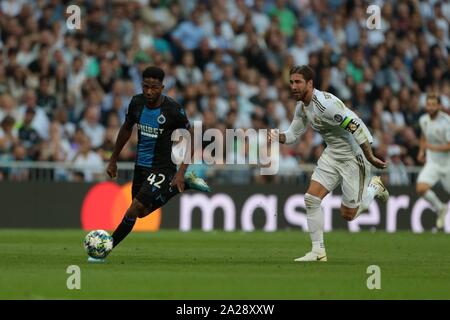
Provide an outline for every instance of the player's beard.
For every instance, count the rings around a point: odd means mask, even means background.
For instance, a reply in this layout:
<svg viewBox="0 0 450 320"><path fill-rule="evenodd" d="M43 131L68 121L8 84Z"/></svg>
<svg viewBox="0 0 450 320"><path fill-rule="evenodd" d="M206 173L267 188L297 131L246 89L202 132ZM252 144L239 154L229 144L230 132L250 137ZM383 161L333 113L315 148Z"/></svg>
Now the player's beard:
<svg viewBox="0 0 450 320"><path fill-rule="evenodd" d="M299 92L292 92L292 94L296 101L301 101L302 99L302 93L298 91Z"/></svg>
<svg viewBox="0 0 450 320"><path fill-rule="evenodd" d="M431 110L427 111L427 112L431 118L435 118L437 115L439 111L439 109L434 109L436 110Z"/></svg>
<svg viewBox="0 0 450 320"><path fill-rule="evenodd" d="M305 90L303 91L299 91L294 93L296 96L296 101L304 101L305 97L306 97L307 91Z"/></svg>

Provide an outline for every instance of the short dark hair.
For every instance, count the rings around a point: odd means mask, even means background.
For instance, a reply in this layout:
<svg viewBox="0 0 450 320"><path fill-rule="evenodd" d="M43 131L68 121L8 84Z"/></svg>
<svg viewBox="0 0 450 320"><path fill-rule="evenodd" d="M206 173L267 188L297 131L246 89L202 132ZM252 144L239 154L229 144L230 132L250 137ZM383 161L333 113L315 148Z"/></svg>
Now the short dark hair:
<svg viewBox="0 0 450 320"><path fill-rule="evenodd" d="M301 74L307 83L310 79L311 80L314 82L315 74L313 70L308 66L306 65L300 65L302 66L295 65L297 66L293 66L290 70L290 75L295 74Z"/></svg>
<svg viewBox="0 0 450 320"><path fill-rule="evenodd" d="M153 66L150 66L145 69L142 74L143 79L148 78L152 78L160 80L160 82L163 82L165 75L164 71L161 68Z"/></svg>

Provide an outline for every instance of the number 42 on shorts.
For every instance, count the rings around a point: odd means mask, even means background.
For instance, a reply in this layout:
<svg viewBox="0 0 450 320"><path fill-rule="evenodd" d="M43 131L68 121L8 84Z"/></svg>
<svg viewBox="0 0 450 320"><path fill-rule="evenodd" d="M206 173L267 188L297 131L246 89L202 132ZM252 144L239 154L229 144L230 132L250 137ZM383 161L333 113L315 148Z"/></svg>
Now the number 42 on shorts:
<svg viewBox="0 0 450 320"><path fill-rule="evenodd" d="M147 179L148 182L149 180L149 184L155 186L153 187L161 188L161 184L165 181L166 178L165 175L158 173L159 174L151 173Z"/></svg>

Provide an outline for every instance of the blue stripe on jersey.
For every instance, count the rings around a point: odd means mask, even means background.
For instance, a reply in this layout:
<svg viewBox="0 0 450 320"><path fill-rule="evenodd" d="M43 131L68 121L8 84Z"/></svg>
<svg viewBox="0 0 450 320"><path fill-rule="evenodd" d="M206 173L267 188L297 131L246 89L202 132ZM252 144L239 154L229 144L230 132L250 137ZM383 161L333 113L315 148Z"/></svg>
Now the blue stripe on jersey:
<svg viewBox="0 0 450 320"><path fill-rule="evenodd" d="M139 123L140 127L139 132L139 139L137 153L137 165L148 167L151 167L154 157L155 147L157 139L159 132L150 132L153 130L146 130L146 128L152 128L157 130L159 128L159 124L157 120L158 117L161 113L161 108L151 109L144 107L140 117Z"/></svg>

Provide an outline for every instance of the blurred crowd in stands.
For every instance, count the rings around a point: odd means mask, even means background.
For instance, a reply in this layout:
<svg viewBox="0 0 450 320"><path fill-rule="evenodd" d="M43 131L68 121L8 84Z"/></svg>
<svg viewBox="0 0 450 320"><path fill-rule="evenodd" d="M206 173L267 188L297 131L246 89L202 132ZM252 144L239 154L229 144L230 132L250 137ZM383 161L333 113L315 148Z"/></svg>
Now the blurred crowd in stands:
<svg viewBox="0 0 450 320"><path fill-rule="evenodd" d="M46 161L68 161L81 166L78 173L65 178L90 181L102 170L81 170L86 164L99 167L109 158L132 96L141 92L141 73L146 66L155 65L165 69L165 94L172 96L184 106L190 121L202 121L204 128L256 128L278 128L285 131L290 123L295 106L289 92L289 70L294 65L309 64L316 72L315 87L336 95L362 118L371 130L375 139L373 147L377 155L390 161L389 184L411 184L405 167L421 165L416 160L420 134L418 119L424 112L425 95L431 91L440 93L443 110L450 111L450 1L389 0L178 0L72 0L1 0L0 5L0 162L23 160ZM298 145L281 147L280 172L302 168L302 164L316 162L324 147L319 135L309 129ZM66 8L73 3L81 8L81 27L74 30L68 29ZM368 5L380 6L381 29L368 29ZM135 133L119 157L123 161L134 161L137 140ZM0 168L0 178L9 174ZM244 154L249 148L241 148Z"/></svg>

